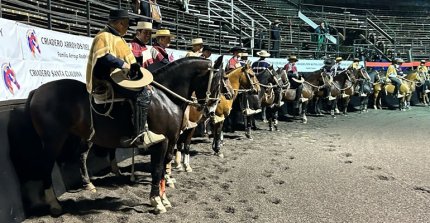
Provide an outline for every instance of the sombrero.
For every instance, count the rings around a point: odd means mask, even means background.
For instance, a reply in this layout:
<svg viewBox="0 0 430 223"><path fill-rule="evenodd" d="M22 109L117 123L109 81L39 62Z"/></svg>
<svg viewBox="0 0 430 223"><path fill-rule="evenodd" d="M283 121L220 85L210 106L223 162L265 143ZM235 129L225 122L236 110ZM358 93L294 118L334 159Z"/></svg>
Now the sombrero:
<svg viewBox="0 0 430 223"><path fill-rule="evenodd" d="M401 58L396 58L395 61L397 63L404 63L404 60Z"/></svg>
<svg viewBox="0 0 430 223"><path fill-rule="evenodd" d="M196 39L192 39L191 45L203 44L203 39L201 38L194 38Z"/></svg>
<svg viewBox="0 0 430 223"><path fill-rule="evenodd" d="M271 54L269 53L265 50L260 50L262 51L257 52L257 55L261 57L270 57Z"/></svg>
<svg viewBox="0 0 430 223"><path fill-rule="evenodd" d="M239 46L234 46L236 47L232 47L229 51L230 52L236 52L237 51L242 52L243 50L243 48Z"/></svg>
<svg viewBox="0 0 430 223"><path fill-rule="evenodd" d="M136 30L155 30L152 27L152 23L149 22L139 21L136 26L132 26L129 28Z"/></svg>
<svg viewBox="0 0 430 223"><path fill-rule="evenodd" d="M359 62L361 60L358 58L354 58L353 61L355 62Z"/></svg>
<svg viewBox="0 0 430 223"><path fill-rule="evenodd" d="M127 75L129 71L128 69L115 69L110 75L111 79L117 84L120 86L130 90L134 90L136 91L141 90L141 88L149 84L153 81L153 76L151 72L146 69L142 68L140 68L141 73L142 71L143 77L137 80L130 80L127 76Z"/></svg>
<svg viewBox="0 0 430 223"><path fill-rule="evenodd" d="M157 30L155 34L152 35L152 38L167 36L173 38L177 37L176 36L171 34L170 31L171 30L164 29L160 29L162 30Z"/></svg>
<svg viewBox="0 0 430 223"><path fill-rule="evenodd" d="M338 57L334 60L338 61L342 61L343 60L342 57Z"/></svg>
<svg viewBox="0 0 430 223"><path fill-rule="evenodd" d="M426 60L422 60L419 62L423 63L426 63Z"/></svg>
<svg viewBox="0 0 430 223"><path fill-rule="evenodd" d="M295 60L297 63L298 60L296 56L289 56L288 61Z"/></svg>
<svg viewBox="0 0 430 223"><path fill-rule="evenodd" d="M242 57L247 57L250 55L246 52L242 52L244 53L240 53L239 56Z"/></svg>

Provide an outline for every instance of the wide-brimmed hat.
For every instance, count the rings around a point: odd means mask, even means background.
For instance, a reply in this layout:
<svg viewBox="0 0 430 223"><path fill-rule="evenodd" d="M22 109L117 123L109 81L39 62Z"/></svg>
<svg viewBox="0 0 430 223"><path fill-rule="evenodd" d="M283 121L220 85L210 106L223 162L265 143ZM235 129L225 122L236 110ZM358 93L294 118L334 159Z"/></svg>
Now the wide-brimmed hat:
<svg viewBox="0 0 430 223"><path fill-rule="evenodd" d="M423 63L426 63L426 60L422 60L419 62Z"/></svg>
<svg viewBox="0 0 430 223"><path fill-rule="evenodd" d="M157 30L155 34L152 35L152 38L161 37L167 36L173 38L177 37L176 36L170 33L170 30L164 29L159 29L161 30Z"/></svg>
<svg viewBox="0 0 430 223"><path fill-rule="evenodd" d="M397 63L404 63L404 60L401 58L396 58L394 61Z"/></svg>
<svg viewBox="0 0 430 223"><path fill-rule="evenodd" d="M192 39L191 45L194 45L203 44L203 39L201 38L194 38L196 39Z"/></svg>
<svg viewBox="0 0 430 223"><path fill-rule="evenodd" d="M142 68L140 68L141 73L142 71L143 77L137 80L131 80L127 78L127 75L129 71L128 69L115 69L110 75L111 79L117 84L127 89L132 90L138 91L139 90L143 87L148 85L149 84L153 81L153 76L151 72L146 69Z"/></svg>
<svg viewBox="0 0 430 223"><path fill-rule="evenodd" d="M341 57L336 57L336 59L334 60L338 61L342 61L344 59Z"/></svg>
<svg viewBox="0 0 430 223"><path fill-rule="evenodd" d="M241 57L247 57L250 55L246 52L243 52L238 55Z"/></svg>
<svg viewBox="0 0 430 223"><path fill-rule="evenodd" d="M361 60L358 58L354 58L353 61L355 62L359 62Z"/></svg>
<svg viewBox="0 0 430 223"><path fill-rule="evenodd" d="M202 51L211 51L212 53L213 49L208 45L204 45L206 46L203 46Z"/></svg>
<svg viewBox="0 0 430 223"><path fill-rule="evenodd" d="M132 26L129 28L136 30L155 30L152 27L152 23L143 21L139 21L136 26Z"/></svg>
<svg viewBox="0 0 430 223"><path fill-rule="evenodd" d="M298 60L296 56L292 55L288 57L288 61L292 61L293 60L297 62Z"/></svg>
<svg viewBox="0 0 430 223"><path fill-rule="evenodd" d="M277 20L274 20L273 24L282 24L282 23L279 19L275 19Z"/></svg>
<svg viewBox="0 0 430 223"><path fill-rule="evenodd" d="M243 48L239 46L234 46L236 47L232 47L229 51L230 52L238 52L236 51L242 52L244 49Z"/></svg>
<svg viewBox="0 0 430 223"><path fill-rule="evenodd" d="M271 54L269 53L265 50L260 50L262 51L257 52L257 55L261 57L270 57Z"/></svg>
<svg viewBox="0 0 430 223"><path fill-rule="evenodd" d="M125 19L129 18L129 15L127 10L121 9L111 9L109 13L109 20L114 20Z"/></svg>

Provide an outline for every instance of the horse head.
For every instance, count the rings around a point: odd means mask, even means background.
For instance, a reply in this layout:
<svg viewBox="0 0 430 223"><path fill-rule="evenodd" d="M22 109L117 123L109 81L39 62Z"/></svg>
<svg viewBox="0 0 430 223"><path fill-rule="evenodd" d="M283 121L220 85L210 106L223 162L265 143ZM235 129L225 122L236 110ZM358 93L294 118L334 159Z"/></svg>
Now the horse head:
<svg viewBox="0 0 430 223"><path fill-rule="evenodd" d="M242 78L242 75L241 78L238 80L240 80L241 86L248 90L252 90L253 93L257 93L260 91L260 87L259 82L249 63L246 63L241 69L241 70L244 75L246 79Z"/></svg>

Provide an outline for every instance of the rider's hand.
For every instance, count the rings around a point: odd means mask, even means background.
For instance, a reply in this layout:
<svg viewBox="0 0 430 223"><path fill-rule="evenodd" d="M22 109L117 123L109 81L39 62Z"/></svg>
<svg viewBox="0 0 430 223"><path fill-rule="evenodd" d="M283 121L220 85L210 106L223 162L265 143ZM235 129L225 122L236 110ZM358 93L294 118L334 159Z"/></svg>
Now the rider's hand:
<svg viewBox="0 0 430 223"><path fill-rule="evenodd" d="M130 70L129 77L131 80L135 80L139 79L143 76L142 72L141 74L140 65L136 63L134 63L130 65Z"/></svg>

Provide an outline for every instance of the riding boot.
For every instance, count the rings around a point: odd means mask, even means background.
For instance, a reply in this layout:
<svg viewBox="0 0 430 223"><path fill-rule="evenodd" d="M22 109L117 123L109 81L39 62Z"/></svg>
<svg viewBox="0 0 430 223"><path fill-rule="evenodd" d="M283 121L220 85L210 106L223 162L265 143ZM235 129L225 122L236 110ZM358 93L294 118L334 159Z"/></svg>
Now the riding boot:
<svg viewBox="0 0 430 223"><path fill-rule="evenodd" d="M162 134L156 134L148 130L147 120L148 112L148 108L151 102L152 92L148 88L144 88L138 95L136 101L134 109L135 109L134 116L134 125L136 137L129 143L129 146L133 144L140 148L144 148L145 149L152 145L160 142L166 139Z"/></svg>
<svg viewBox="0 0 430 223"><path fill-rule="evenodd" d="M272 119L271 119L269 120L268 121L269 127L269 131L273 131L273 126Z"/></svg>
<svg viewBox="0 0 430 223"><path fill-rule="evenodd" d="M278 128L278 121L279 120L275 119L273 124L275 131L279 131Z"/></svg>

